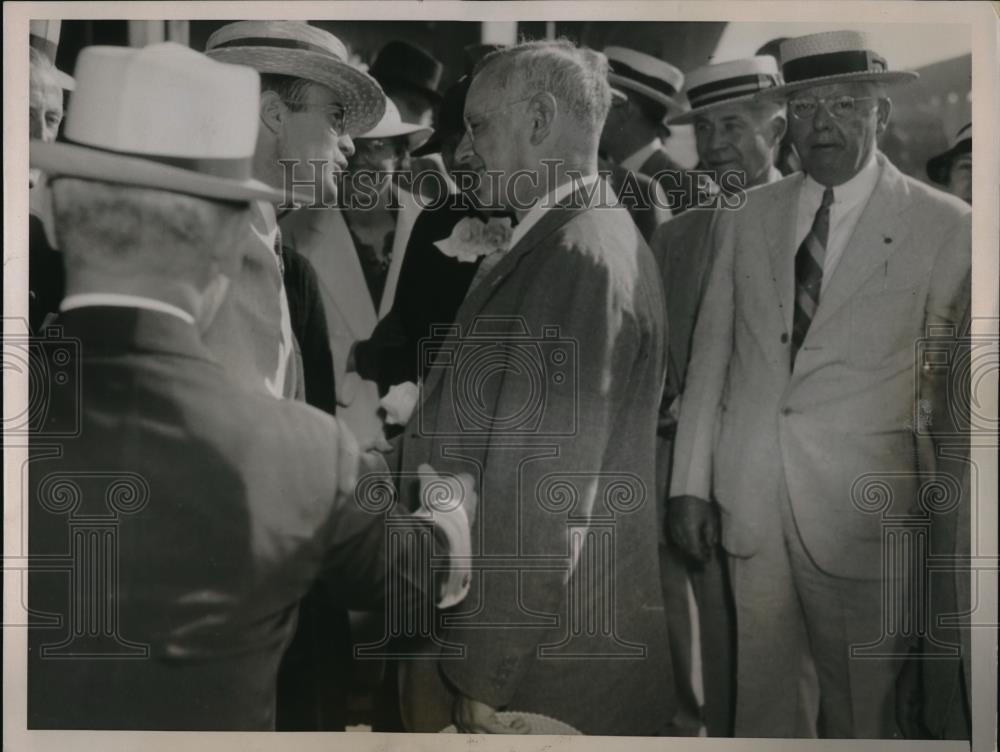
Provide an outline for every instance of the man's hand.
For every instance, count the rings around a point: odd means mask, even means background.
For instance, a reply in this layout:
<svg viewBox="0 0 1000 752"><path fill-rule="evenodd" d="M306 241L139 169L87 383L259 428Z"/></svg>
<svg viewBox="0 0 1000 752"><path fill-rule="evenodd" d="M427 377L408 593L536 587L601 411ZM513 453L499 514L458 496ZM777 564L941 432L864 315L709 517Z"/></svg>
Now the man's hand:
<svg viewBox="0 0 1000 752"><path fill-rule="evenodd" d="M710 502L697 497L685 496L672 497L668 500L667 519L670 537L679 548L697 562L703 564L708 562L718 541L718 523L715 511Z"/></svg>
<svg viewBox="0 0 1000 752"><path fill-rule="evenodd" d="M529 725L521 718L516 718L508 724L503 722L497 717L496 710L488 705L463 695L456 695L453 706L453 720L457 729L461 733L478 734L527 734L531 732Z"/></svg>
<svg viewBox="0 0 1000 752"><path fill-rule="evenodd" d="M478 502L478 496L475 490L475 482L469 473L460 473L454 476L441 476L426 462L417 467L420 475L420 491L421 505L434 511L445 512L461 507L467 516L470 526L475 518Z"/></svg>

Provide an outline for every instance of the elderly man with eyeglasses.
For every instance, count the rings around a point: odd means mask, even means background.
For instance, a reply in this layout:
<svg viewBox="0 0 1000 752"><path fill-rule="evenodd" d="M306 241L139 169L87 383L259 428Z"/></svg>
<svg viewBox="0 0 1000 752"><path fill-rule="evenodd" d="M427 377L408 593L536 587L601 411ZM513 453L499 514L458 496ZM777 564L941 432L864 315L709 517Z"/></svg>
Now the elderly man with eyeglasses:
<svg viewBox="0 0 1000 752"><path fill-rule="evenodd" d="M920 474L928 469L917 460L920 434L916 423L914 349L929 327L958 326L971 261L969 207L899 172L876 147L892 109L885 88L915 76L891 70L862 34L843 30L790 39L780 49L785 85L772 91L788 100L789 130L804 171L748 192L741 209L720 212L713 235L714 261L696 325L679 418L669 500L673 538L695 557L720 535L729 560L737 629L736 736L859 738L888 738L898 734L894 710L894 683L907 645L899 625L920 618L905 571L911 564L885 531L916 511ZM718 501L720 522L714 517L710 501Z"/></svg>

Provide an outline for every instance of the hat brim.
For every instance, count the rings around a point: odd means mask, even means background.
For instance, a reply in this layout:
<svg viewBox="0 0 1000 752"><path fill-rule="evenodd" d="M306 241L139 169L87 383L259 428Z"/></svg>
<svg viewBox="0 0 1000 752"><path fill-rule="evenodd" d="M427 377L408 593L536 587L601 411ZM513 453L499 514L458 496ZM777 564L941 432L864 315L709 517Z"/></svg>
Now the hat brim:
<svg viewBox="0 0 1000 752"><path fill-rule="evenodd" d="M362 135L356 136L354 140L380 139L408 137L410 151L412 156L413 150L426 142L433 132L433 128L405 123L400 123L381 128L377 127Z"/></svg>
<svg viewBox="0 0 1000 752"><path fill-rule="evenodd" d="M767 89L762 91L736 96L684 111L676 115L668 117L666 121L668 125L677 125L690 124L699 115L733 105L749 104L756 101L761 101L774 89Z"/></svg>
<svg viewBox="0 0 1000 752"><path fill-rule="evenodd" d="M786 83L759 93L760 97L787 97L794 93L811 88L841 83L860 83L864 82L879 83L887 85L898 85L912 83L920 76L916 72L908 71L897 71L871 72L865 71L831 75L802 80L790 83Z"/></svg>
<svg viewBox="0 0 1000 752"><path fill-rule="evenodd" d="M964 154L971 153L971 138L960 141L948 150L929 159L926 164L926 171L930 180L939 185L947 185L952 161L957 157Z"/></svg>
<svg viewBox="0 0 1000 752"><path fill-rule="evenodd" d="M74 91L76 86L75 83L75 79L71 76L60 70L54 68L53 72L53 76L56 83L60 88L66 91Z"/></svg>
<svg viewBox="0 0 1000 752"><path fill-rule="evenodd" d="M254 179L239 180L210 175L137 157L127 156L74 144L32 141L30 145L30 165L43 171L49 180L61 177L73 177L134 186L153 188L215 200L246 203L259 200L280 204L286 202L284 192ZM289 198L298 203L309 204L312 196L297 191Z"/></svg>
<svg viewBox="0 0 1000 752"><path fill-rule="evenodd" d="M384 75L380 75L378 80L381 86L393 86L410 89L419 93L425 96L435 105L439 104L443 99L443 95L435 89L429 87L398 76Z"/></svg>
<svg viewBox="0 0 1000 752"><path fill-rule="evenodd" d="M353 137L371 130L381 119L385 111L385 96L377 81L366 73L346 63L332 59L329 55L312 51L256 46L220 48L209 50L204 53L216 61L250 66L259 72L291 76L308 80L326 86L336 93L341 104L346 107L345 132Z"/></svg>
<svg viewBox="0 0 1000 752"><path fill-rule="evenodd" d="M422 157L440 153L444 142L444 134L440 134L435 130L430 137L422 145L410 150L410 157Z"/></svg>
<svg viewBox="0 0 1000 752"><path fill-rule="evenodd" d="M628 90L641 94L667 108L668 113L678 111L682 109L680 102L676 99L665 94L653 88L614 73L609 73L608 78L609 83L614 87L621 89Z"/></svg>

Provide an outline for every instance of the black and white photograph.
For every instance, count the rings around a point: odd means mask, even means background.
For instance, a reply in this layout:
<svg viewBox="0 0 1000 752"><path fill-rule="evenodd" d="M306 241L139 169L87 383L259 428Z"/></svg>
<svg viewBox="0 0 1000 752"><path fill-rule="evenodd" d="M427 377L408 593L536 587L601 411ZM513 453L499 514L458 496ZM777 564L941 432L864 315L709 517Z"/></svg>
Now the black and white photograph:
<svg viewBox="0 0 1000 752"><path fill-rule="evenodd" d="M9 3L4 6L4 750L207 749L642 749L813 748L995 750L997 741L998 164L997 6L973 2L431 2Z"/></svg>

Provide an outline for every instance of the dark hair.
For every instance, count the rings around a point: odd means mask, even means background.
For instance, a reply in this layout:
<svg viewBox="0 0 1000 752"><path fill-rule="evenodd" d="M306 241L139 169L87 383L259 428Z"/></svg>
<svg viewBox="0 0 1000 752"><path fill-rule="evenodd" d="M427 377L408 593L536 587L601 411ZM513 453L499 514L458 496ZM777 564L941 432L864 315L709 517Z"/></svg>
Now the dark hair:
<svg viewBox="0 0 1000 752"><path fill-rule="evenodd" d="M273 91L280 97L293 112L301 110L304 106L297 102L303 98L312 82L302 78L287 75L267 73L261 73L260 78L260 92Z"/></svg>

